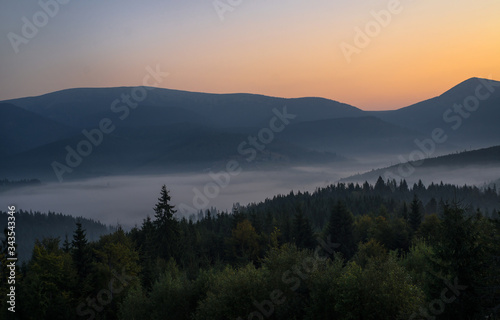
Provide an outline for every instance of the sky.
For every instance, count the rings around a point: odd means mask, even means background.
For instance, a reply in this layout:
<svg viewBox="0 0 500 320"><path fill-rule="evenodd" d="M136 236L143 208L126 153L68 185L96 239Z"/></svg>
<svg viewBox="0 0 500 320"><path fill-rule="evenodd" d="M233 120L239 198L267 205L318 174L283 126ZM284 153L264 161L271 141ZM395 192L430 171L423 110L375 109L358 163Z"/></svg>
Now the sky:
<svg viewBox="0 0 500 320"><path fill-rule="evenodd" d="M213 93L253 93L288 98L310 96L324 97L350 104L365 110L384 110L400 108L438 95L470 77L500 79L500 0L442 0L438 1L396 0L341 1L327 0L306 1L302 0L185 0L181 1L159 0L86 0L46 0L34 1L0 1L0 100L37 95L74 87L142 86L147 67L159 68L170 75L157 85L164 88Z"/></svg>

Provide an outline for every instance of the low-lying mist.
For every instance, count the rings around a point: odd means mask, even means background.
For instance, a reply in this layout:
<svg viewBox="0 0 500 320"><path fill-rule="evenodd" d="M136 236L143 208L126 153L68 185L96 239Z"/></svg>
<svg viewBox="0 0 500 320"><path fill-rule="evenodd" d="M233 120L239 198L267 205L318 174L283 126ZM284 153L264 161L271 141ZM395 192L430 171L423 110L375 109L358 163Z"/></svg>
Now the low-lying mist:
<svg viewBox="0 0 500 320"><path fill-rule="evenodd" d="M172 202L178 210L178 217L186 216L213 207L219 210L230 211L235 203L243 205L254 202L259 202L279 194L287 194L291 191L313 192L316 188L324 187L350 175L373 169L372 163L357 163L334 166L304 166L272 171L243 171L233 176L226 172L220 173L206 173L102 177L62 183L48 183L36 186L14 189L0 193L0 208L5 211L8 205L14 205L19 209L46 212L50 211L94 219L110 225L120 225L127 229L136 225L140 225L147 216L154 216L153 208L157 201L161 187L164 183L170 191ZM500 177L500 173L495 176L495 169L478 167L465 170L451 170L447 168L432 170L419 171L407 178L409 185L421 178L425 184L444 182L460 185L466 184L482 186L485 182L489 182Z"/></svg>
<svg viewBox="0 0 500 320"><path fill-rule="evenodd" d="M186 215L214 207L220 210L231 210L234 203L247 204L253 202L259 202L279 194L287 194L291 191L313 191L318 187L323 187L355 172L353 168L311 167L296 167L285 170L275 171L244 171L231 177L227 172L223 175L215 173L181 174L103 177L62 183L47 183L42 185L9 190L0 194L0 208L5 208L9 205L14 205L19 209L46 212L51 211L94 219L110 225L119 224L126 228L141 224L145 217L154 215L153 208L157 201L161 187L164 183L170 191L173 204L178 208L179 216Z"/></svg>

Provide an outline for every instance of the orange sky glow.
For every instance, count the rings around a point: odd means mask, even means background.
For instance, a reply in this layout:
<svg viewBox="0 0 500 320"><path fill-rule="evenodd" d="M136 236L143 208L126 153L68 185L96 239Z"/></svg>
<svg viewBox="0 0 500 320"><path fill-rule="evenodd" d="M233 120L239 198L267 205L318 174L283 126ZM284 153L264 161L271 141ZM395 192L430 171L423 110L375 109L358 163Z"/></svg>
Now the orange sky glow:
<svg viewBox="0 0 500 320"><path fill-rule="evenodd" d="M500 2L488 0L468 1L461 0L427 1L368 1L362 4L342 4L324 0L311 3L296 0L285 3L277 1L246 1L221 15L209 0L204 4L172 4L145 0L140 8L136 2L111 0L108 4L92 4L101 7L97 10L89 4L69 3L26 44L21 44L16 54L7 36L3 37L0 49L0 100L40 94L72 87L101 87L141 85L145 67L158 64L170 75L160 86L180 90L221 93L245 92L282 97L318 96L347 103L365 110L383 110L400 108L440 94L472 76L500 79ZM13 7L8 15L1 9L0 24L5 34L13 32L21 35L22 18L40 10L35 3L32 7ZM362 47L356 44L356 37L365 39ZM347 54L342 49L347 47L355 50Z"/></svg>

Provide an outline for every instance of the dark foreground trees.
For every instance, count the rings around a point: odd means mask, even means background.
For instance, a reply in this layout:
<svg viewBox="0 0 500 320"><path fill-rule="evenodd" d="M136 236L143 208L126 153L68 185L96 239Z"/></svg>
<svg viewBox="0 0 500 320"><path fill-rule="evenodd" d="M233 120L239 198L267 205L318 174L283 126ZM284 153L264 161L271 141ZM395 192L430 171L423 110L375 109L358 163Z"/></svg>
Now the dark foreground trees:
<svg viewBox="0 0 500 320"><path fill-rule="evenodd" d="M167 188L163 186L152 218L146 218L141 225L128 232L121 229L94 242L88 241L83 226L76 225L72 243L48 237L37 242L29 262L19 269L18 296L19 312L13 316L18 319L391 319L496 319L500 302L500 252L498 212L486 214L446 203L448 198L440 199L439 212L425 213L419 199L425 198L425 186L418 187L418 199L408 207L414 196L408 188L389 188L380 180L377 187L338 186L312 194L298 193L276 198L261 204L238 208L237 215L213 210L200 214L197 221L177 218ZM12 318L4 309L0 311L1 320ZM447 189L443 186L432 191L434 197ZM0 292L7 292L3 282Z"/></svg>

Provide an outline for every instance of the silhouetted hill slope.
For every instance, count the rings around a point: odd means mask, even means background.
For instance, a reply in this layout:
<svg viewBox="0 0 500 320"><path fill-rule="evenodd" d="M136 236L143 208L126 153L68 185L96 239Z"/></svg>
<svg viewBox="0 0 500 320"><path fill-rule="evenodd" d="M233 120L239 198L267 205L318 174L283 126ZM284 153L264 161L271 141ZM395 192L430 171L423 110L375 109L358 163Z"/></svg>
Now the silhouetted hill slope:
<svg viewBox="0 0 500 320"><path fill-rule="evenodd" d="M73 128L61 124L29 111L23 109L11 104L5 103L0 103L0 118L2 122L0 126L0 154L9 155L28 150L34 148L75 135L78 131Z"/></svg>
<svg viewBox="0 0 500 320"><path fill-rule="evenodd" d="M202 123L207 126L226 127L250 127L267 125L269 121L274 115L272 111L276 107L280 112L284 106L288 107L288 112L297 115L295 121L300 122L328 118L355 116L362 115L363 111L354 107L334 101L320 98L310 98L288 99L249 94L208 94L157 88L151 88L147 93L146 99L138 104L136 108L130 108L130 113L125 122L140 126L149 125L161 119L164 124L179 122L187 122ZM134 87L122 87L118 88L87 88L69 89L47 94L37 97L22 98L7 101L25 109L39 114L47 118L69 125L82 128L95 125L104 117L116 118L123 115L125 111L111 112L111 106L116 99L121 100L124 94L130 96ZM114 106L118 109L127 103L119 103Z"/></svg>
<svg viewBox="0 0 500 320"><path fill-rule="evenodd" d="M111 233L115 229L105 225L98 221L81 217L76 217L52 212L46 213L18 210L16 212L16 241L18 257L22 261L26 261L31 258L32 250L37 239L40 240L51 237L60 239L60 245L62 246L67 235L70 244L73 239L73 234L76 229L76 223L79 219L86 232L88 241L97 241L103 235ZM0 241L4 239L4 235L3 231L7 223L7 213L0 210Z"/></svg>
<svg viewBox="0 0 500 320"><path fill-rule="evenodd" d="M325 150L347 155L392 154L406 152L415 147L414 142L414 138L421 138L424 136L418 132L383 121L375 117L358 117L354 118L349 118L329 119L292 124L289 129L284 132L283 136L287 139L302 146L315 150Z"/></svg>
<svg viewBox="0 0 500 320"><path fill-rule="evenodd" d="M214 166L219 166L232 159L238 161L245 167L260 167L268 165L280 166L314 162L328 162L339 161L344 158L332 153L310 151L302 147L277 139L266 145L263 151L256 152L256 158L246 162L251 154L240 154L239 145L246 141L244 149L254 149L248 142L248 135L228 132L193 124L176 124L171 126L141 127L122 127L108 135L104 135L100 145L92 147L92 152L88 156L74 155L81 141L87 141L83 135L59 141L2 159L3 164L0 168L0 176L12 179L20 179L27 176L47 180L55 180L56 176L52 166L53 161L66 166L73 171L63 175L65 179L87 178L95 176L146 173L164 173L180 171L197 171ZM73 168L67 163L68 147L71 152L70 161L78 164Z"/></svg>
<svg viewBox="0 0 500 320"><path fill-rule="evenodd" d="M500 82L471 78L435 98L396 111L368 112L335 101L319 98L306 98L288 99L249 94L208 94L165 89L136 87L68 89L40 96L9 100L0 110L3 121L0 132L0 177L10 179L53 177L51 165L54 161L64 162L67 152L66 145L74 149L86 138L81 131L95 129L103 119L107 119L115 129L111 134L105 134L102 144L93 147L91 155L85 157L74 176L129 173L137 170L141 172L155 170L187 170L214 165L238 157L238 146L252 136L257 136L260 131L271 126L271 119L283 119L283 114L291 115L284 128L276 132L272 142L253 164L259 166L264 163L323 163L340 159L339 154L347 157L360 156L367 158L409 153L416 148L415 139L431 138L434 129L441 128L447 137L447 142L436 144L435 155L461 150L500 144L500 127L497 123L500 116ZM147 91L146 99L139 103L123 100L136 90ZM471 103L478 100L477 110L468 112L452 109L456 103Z"/></svg>
<svg viewBox="0 0 500 320"><path fill-rule="evenodd" d="M375 181L380 175L384 180L391 179L404 179L413 182L419 179L437 182L447 179L453 179L455 181L461 181L456 179L475 181L482 184L490 181L500 174L500 146L493 147L441 156L432 158L427 158L420 162L407 162L385 168L378 169L365 173L342 179L342 181L354 181L358 182L369 181Z"/></svg>
<svg viewBox="0 0 500 320"><path fill-rule="evenodd" d="M477 148L500 144L500 126L497 121L500 117L500 82L496 81L477 78L471 78L457 85L439 96L407 107L392 111L371 112L371 114L389 122L417 130L430 137L434 128L442 128L450 138L448 142L469 148Z"/></svg>

